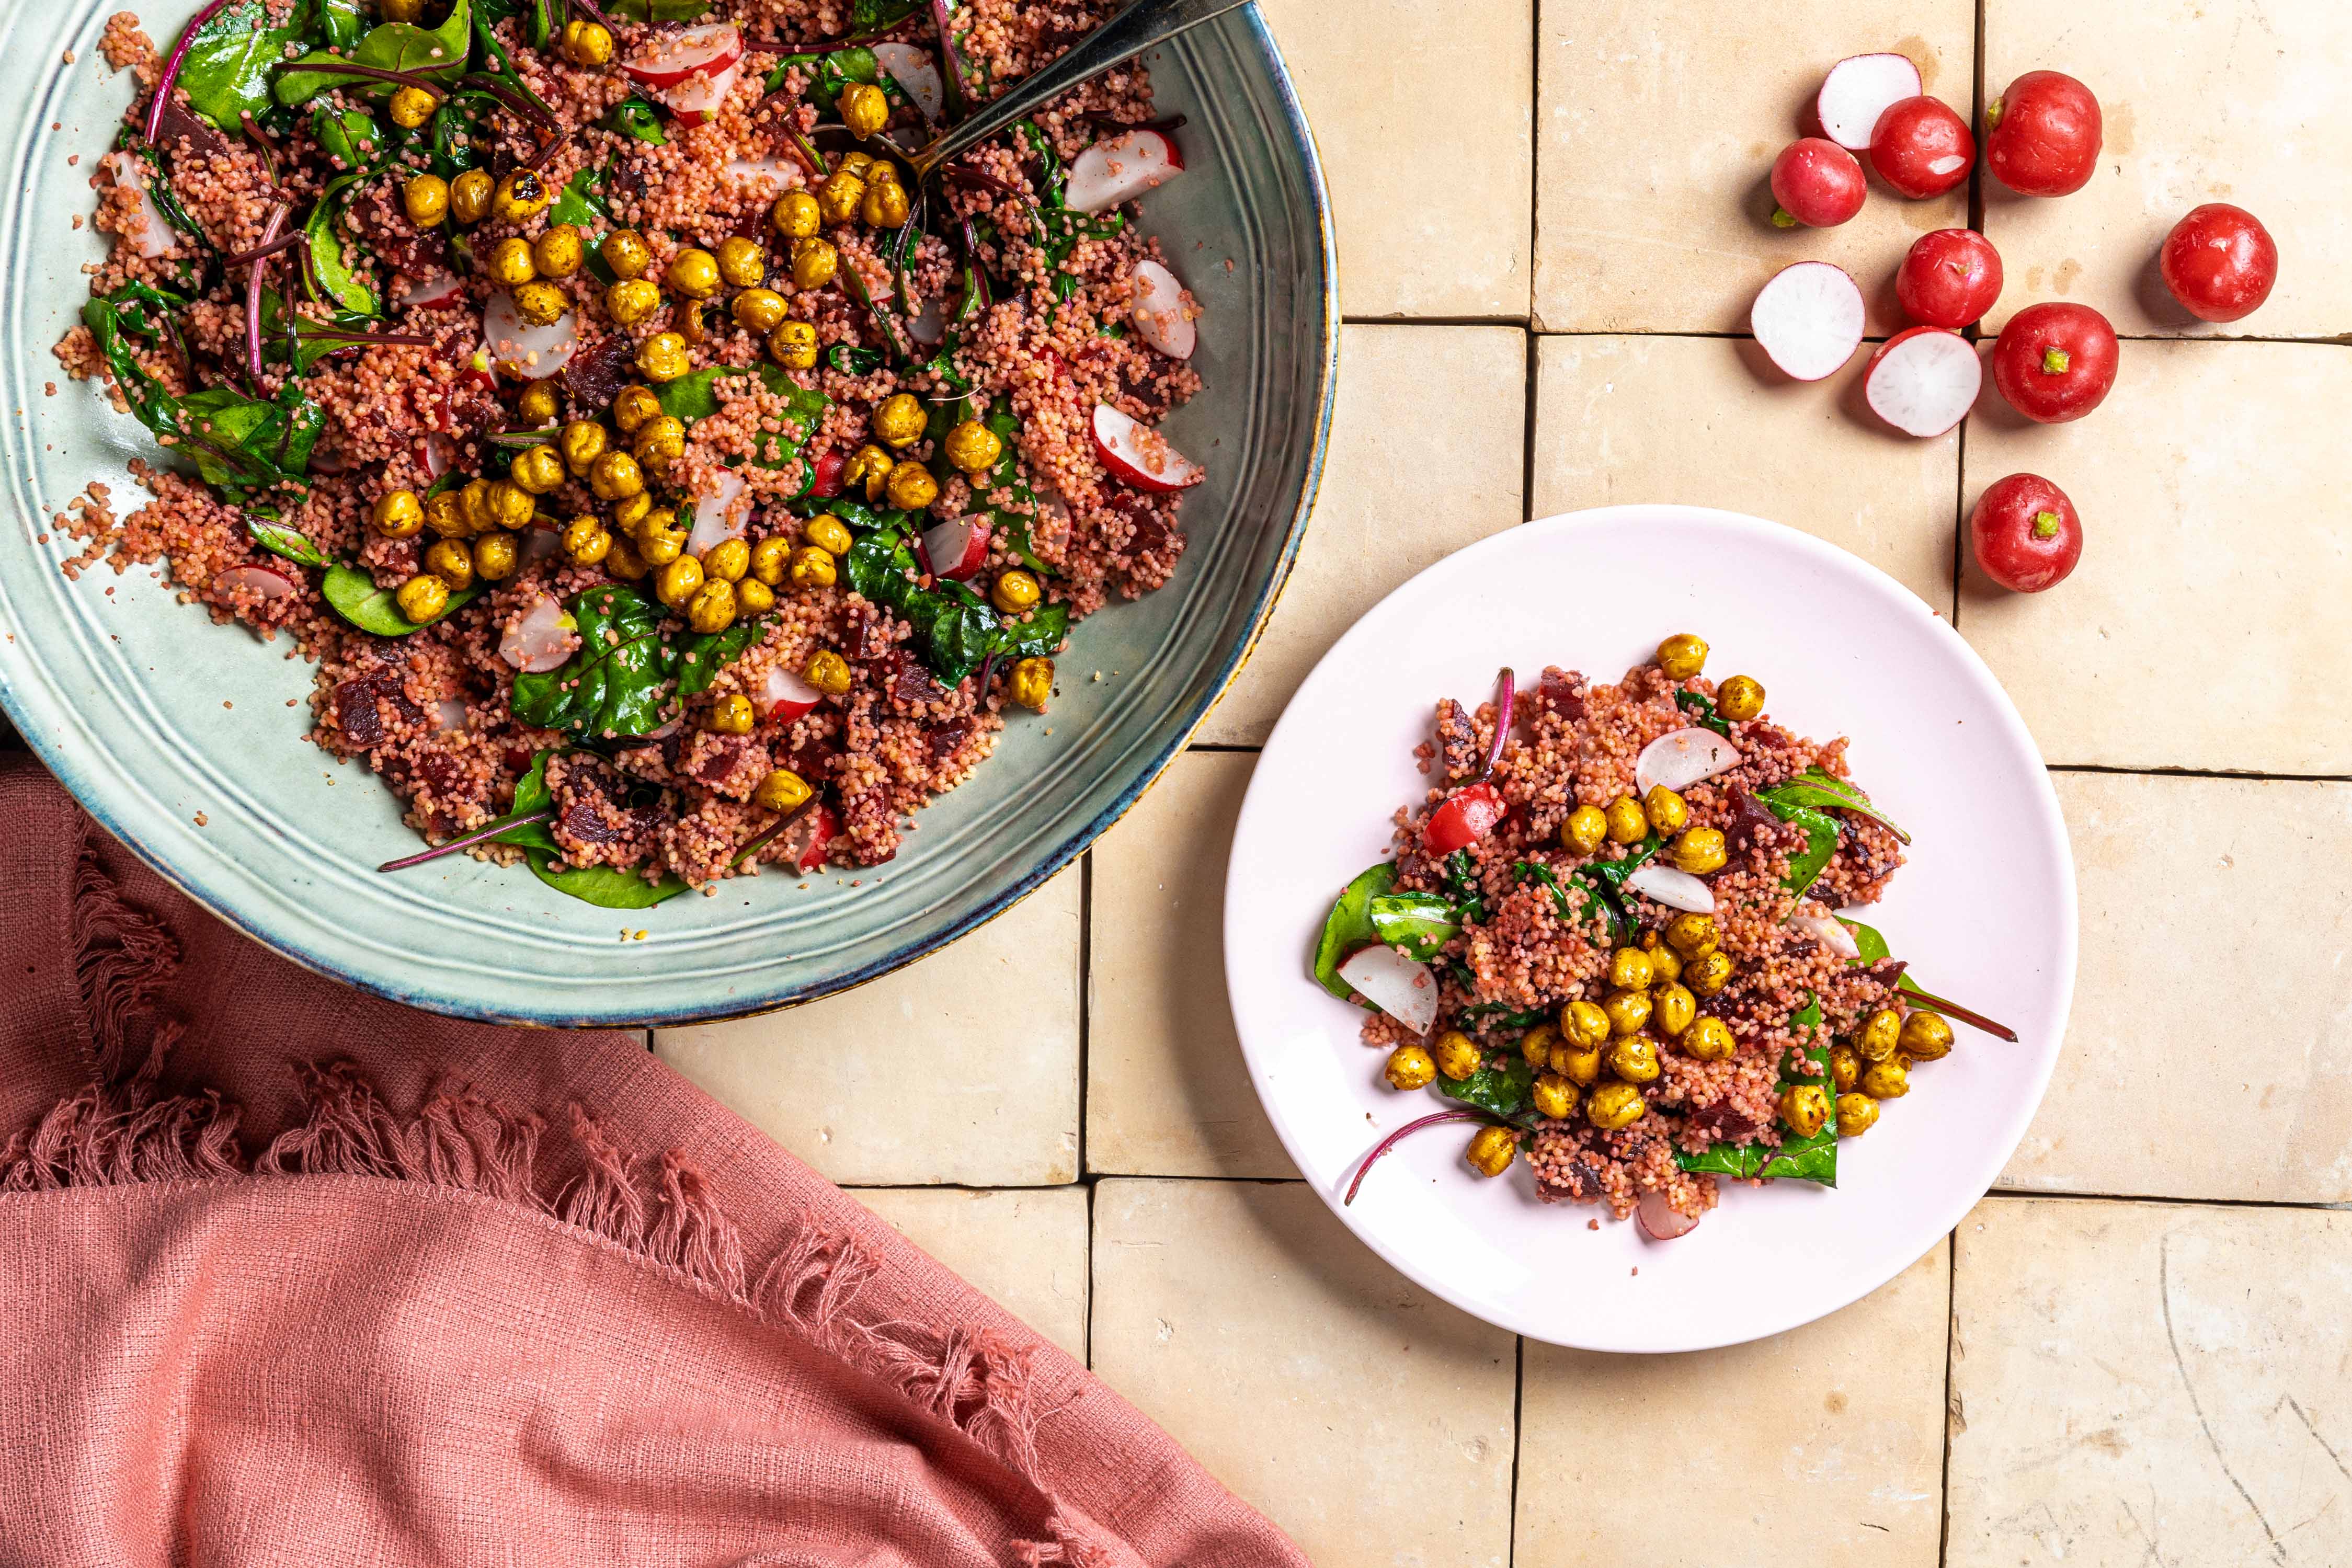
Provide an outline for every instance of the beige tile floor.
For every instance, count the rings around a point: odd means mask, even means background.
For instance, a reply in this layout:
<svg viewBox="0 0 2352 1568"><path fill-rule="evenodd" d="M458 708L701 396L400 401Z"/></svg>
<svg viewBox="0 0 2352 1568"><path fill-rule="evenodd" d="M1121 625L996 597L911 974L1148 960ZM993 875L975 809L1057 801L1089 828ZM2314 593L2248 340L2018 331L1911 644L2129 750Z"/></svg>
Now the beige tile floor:
<svg viewBox="0 0 2352 1568"><path fill-rule="evenodd" d="M2340 426L2352 385L2352 226L2338 165L2352 139L2352 16L2338 0L1266 0L1331 168L1349 315L1331 468L1298 572L1255 663L1164 782L1073 872L963 944L868 990L773 1019L662 1035L656 1049L1100 1373L1329 1565L2125 1565L2352 1563L2352 512ZM1945 1243L1864 1301L1768 1343L1668 1359L1612 1359L1517 1342L1431 1299L1378 1263L1298 1182L1242 1077L1220 971L1224 851L1255 748L1302 674L1358 613L1424 563L1532 515L1643 497L1755 510L1855 550L1944 610L2005 681L2053 765L2081 878L2083 961L2071 1034L2049 1097L1998 1187ZM1855 371L1816 389L1777 382L1738 337L1754 285L1782 261L1818 255L1853 265L1875 298L1910 235L1973 209L2009 257L2007 308L2060 296L2097 303L2130 339L2254 337L2290 342L2131 340L2109 405L2065 428L2026 427L1990 408L1942 441L1905 442L1856 416ZM1790 236L1761 225L1760 179L1821 66L1847 52L1907 50L1963 110L2036 64L2082 75L2107 101L2108 155L2078 198L2032 204L1990 188L1915 207L1879 195L1846 230ZM2261 211L2286 256L2273 305L2239 329L2187 331L2147 290L2147 258L2178 212L2213 198ZM1957 569L1959 511L1994 477L2024 467L2056 478L2090 519L2091 549L2074 580L2039 599L2002 598Z"/></svg>

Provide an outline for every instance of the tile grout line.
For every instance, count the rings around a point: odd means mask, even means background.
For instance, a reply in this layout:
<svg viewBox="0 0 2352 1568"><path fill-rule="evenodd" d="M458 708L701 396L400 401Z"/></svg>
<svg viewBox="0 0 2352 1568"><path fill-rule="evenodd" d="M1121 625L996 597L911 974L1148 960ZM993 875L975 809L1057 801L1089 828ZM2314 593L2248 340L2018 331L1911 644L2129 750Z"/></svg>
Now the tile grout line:
<svg viewBox="0 0 2352 1568"><path fill-rule="evenodd" d="M2131 777L2163 777L2267 782L2352 783L2352 774L2293 773L2221 769L2158 765L2140 766L2044 762L2046 772L2095 774Z"/></svg>
<svg viewBox="0 0 2352 1568"><path fill-rule="evenodd" d="M1948 1234L1948 1326L1943 1404L1937 1416L1940 1428L1939 1539L1937 1561L1940 1568L1948 1566L1952 1513L1950 1493L1950 1476L1952 1455L1952 1413L1958 1343L1958 1226Z"/></svg>
<svg viewBox="0 0 2352 1568"><path fill-rule="evenodd" d="M1514 1335L1515 1359L1514 1394L1512 1413L1513 1448L1509 1481L1505 1561L1506 1568L1513 1568L1516 1563L1517 1515L1523 1443L1523 1418L1527 1340L1525 1335Z"/></svg>
<svg viewBox="0 0 2352 1568"><path fill-rule="evenodd" d="M2311 1213L2352 1213L2352 1201L2211 1197L2179 1195L2087 1192L2072 1190L2046 1190L1997 1186L1988 1190L1982 1201L2042 1201L2137 1204L2183 1208L2246 1209L2283 1210Z"/></svg>
<svg viewBox="0 0 2352 1568"><path fill-rule="evenodd" d="M1079 1012L1077 1051L1077 1126L1075 1162L1076 1182L1086 1184L1089 1176L1087 1159L1091 1015L1091 935L1093 917L1094 852L1091 848L1079 858L1080 924L1078 951ZM1091 1291L1091 1252L1089 1256L1089 1288Z"/></svg>

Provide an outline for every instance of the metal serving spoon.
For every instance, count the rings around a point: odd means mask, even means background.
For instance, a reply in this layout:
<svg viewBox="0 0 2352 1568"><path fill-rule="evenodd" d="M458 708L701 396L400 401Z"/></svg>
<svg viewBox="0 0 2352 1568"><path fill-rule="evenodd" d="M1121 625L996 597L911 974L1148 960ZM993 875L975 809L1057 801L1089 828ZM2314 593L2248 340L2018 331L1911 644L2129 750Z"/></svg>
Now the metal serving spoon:
<svg viewBox="0 0 2352 1568"><path fill-rule="evenodd" d="M971 118L944 132L919 151L905 154L919 188L943 163L1008 127L1086 80L1128 60L1146 49L1252 0L1135 0L1114 17L1038 73L1020 80L1002 95L982 105Z"/></svg>

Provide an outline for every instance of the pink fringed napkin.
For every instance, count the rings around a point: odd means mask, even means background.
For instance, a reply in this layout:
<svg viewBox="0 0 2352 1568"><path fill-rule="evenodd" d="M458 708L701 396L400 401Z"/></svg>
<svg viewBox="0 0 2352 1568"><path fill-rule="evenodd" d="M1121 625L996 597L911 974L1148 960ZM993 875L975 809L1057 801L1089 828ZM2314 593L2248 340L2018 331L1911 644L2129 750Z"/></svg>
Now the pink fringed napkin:
<svg viewBox="0 0 2352 1568"><path fill-rule="evenodd" d="M453 1023L381 1002L301 971L214 922L100 831L21 755L0 769L0 1563L54 1564L1301 1564L1295 1548L1092 1376L665 1067L628 1035L532 1033Z"/></svg>

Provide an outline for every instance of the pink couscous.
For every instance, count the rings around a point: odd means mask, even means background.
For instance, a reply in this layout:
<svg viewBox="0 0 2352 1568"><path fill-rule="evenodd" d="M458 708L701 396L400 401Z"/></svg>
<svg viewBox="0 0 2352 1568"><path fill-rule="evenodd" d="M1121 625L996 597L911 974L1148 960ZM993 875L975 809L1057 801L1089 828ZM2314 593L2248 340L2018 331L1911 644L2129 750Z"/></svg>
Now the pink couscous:
<svg viewBox="0 0 2352 1568"><path fill-rule="evenodd" d="M916 186L901 159L998 89L1054 59L1116 6L962 0L945 39L918 0L719 0L685 23L628 21L614 0L225 0L162 56L128 12L105 28L103 57L138 83L116 150L97 162L95 225L113 244L57 358L150 427L163 453L133 469L151 498L121 517L100 487L59 518L89 545L69 566L152 564L216 620L289 637L317 669L310 740L381 773L433 846L527 865L566 893L629 907L780 862L788 874L888 862L917 809L969 777L1021 710L1045 711L1071 627L1097 610L1165 584L1184 549L1178 502L1201 472L1152 427L1201 384L1188 364L1199 311L1156 242L1138 233L1133 198L1181 172L1181 122L1156 121L1140 67L1108 71Z"/></svg>
<svg viewBox="0 0 2352 1568"><path fill-rule="evenodd" d="M1911 1086L1911 1070L1952 1050L1950 1018L2015 1039L2000 1026L1918 989L1871 925L1832 914L1875 903L1902 862L1905 837L1849 776L1844 739L1816 743L1772 724L1754 678L1706 679L1704 641L1678 634L1612 686L1553 667L1524 691L1506 671L1496 701L1473 712L1444 699L1418 758L1435 786L1395 818L1395 853L1354 880L1334 905L1315 957L1315 977L1335 995L1374 1009L1362 1038L1386 1052L1385 1081L1401 1092L1432 1089L1450 1108L1400 1128L1365 1163L1422 1126L1475 1124L1467 1162L1489 1177L1524 1162L1543 1200L1607 1206L1661 1239L1685 1234L1717 1200L1719 1180L1835 1182L1838 1142L1865 1134Z"/></svg>

